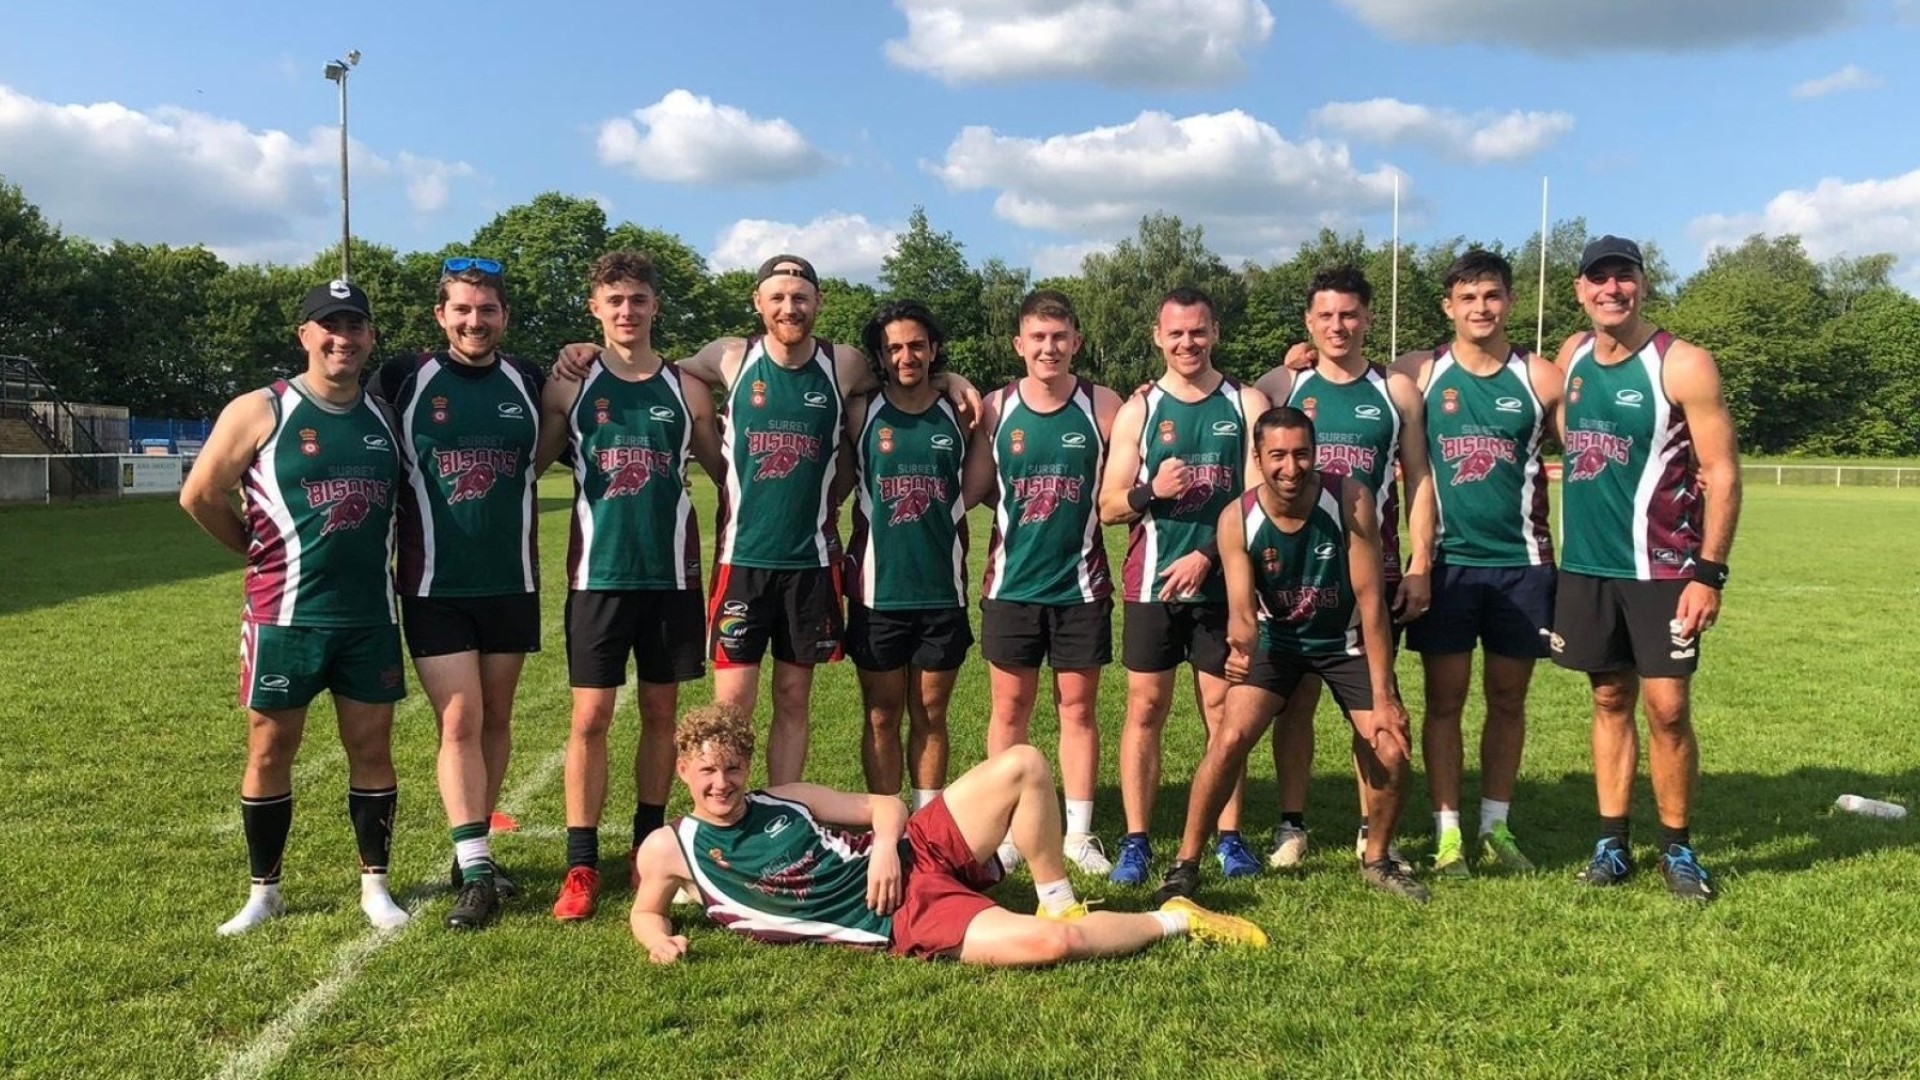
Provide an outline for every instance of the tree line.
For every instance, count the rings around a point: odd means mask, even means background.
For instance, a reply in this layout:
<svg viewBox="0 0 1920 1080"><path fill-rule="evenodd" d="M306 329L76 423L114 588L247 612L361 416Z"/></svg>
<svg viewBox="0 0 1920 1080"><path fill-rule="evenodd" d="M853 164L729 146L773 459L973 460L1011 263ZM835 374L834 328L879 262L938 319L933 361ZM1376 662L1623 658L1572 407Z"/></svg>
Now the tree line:
<svg viewBox="0 0 1920 1080"><path fill-rule="evenodd" d="M1123 390L1153 377L1161 364L1150 339L1155 300L1175 285L1198 285L1214 297L1222 331L1215 362L1231 375L1256 379L1304 336L1305 286L1316 269L1344 262L1361 266L1377 288L1368 356L1387 362L1395 322L1400 350L1430 347L1451 335L1440 306L1444 269L1473 243L1464 237L1399 247L1397 320L1388 309L1395 259L1390 242L1324 230L1285 261L1231 266L1210 248L1202 228L1166 214L1150 215L1112 250L1087 256L1074 276L1041 279L996 257L970 264L962 244L916 208L874 285L824 277L818 334L831 340L857 342L862 323L885 296L913 296L926 301L948 329L950 366L986 387L1018 374L1010 344L1018 301L1031 287L1055 287L1074 299L1087 337L1079 368L1090 378ZM298 370L305 364L292 335L298 301L307 288L338 275L337 245L302 265L228 265L204 248L93 241L61 234L16 187L0 179L0 352L29 357L70 401L127 405L139 417L209 417L233 394ZM1647 246L1651 318L1717 356L1743 446L1751 452L1881 456L1920 456L1920 302L1891 284L1894 255L1878 254L1814 262L1796 236L1756 237L1713 253L1702 270L1678 282L1652 244ZM443 345L431 311L441 261L449 255L482 255L504 262L511 303L510 350L545 362L567 341L594 340L598 329L585 308L586 269L600 253L621 247L648 251L660 271L662 300L653 343L667 357L684 356L715 336L754 332L751 270L716 271L675 233L626 221L615 226L591 199L550 192L503 211L463 242L415 253L355 240L352 276L374 301L384 354ZM1570 284L1589 229L1578 218L1559 222L1549 231L1543 345L1548 352L1586 324ZM1517 267L1511 339L1534 347L1541 237L1515 247L1484 241Z"/></svg>

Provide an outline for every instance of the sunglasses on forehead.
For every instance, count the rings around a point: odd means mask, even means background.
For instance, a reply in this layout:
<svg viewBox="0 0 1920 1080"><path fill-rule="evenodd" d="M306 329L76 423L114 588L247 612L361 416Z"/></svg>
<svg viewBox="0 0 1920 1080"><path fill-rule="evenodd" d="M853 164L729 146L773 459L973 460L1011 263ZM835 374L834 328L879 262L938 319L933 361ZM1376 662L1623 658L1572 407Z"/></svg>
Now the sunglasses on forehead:
<svg viewBox="0 0 1920 1080"><path fill-rule="evenodd" d="M503 266L498 260L469 257L452 257L443 260L443 272L456 274L470 270L476 270L484 274L499 275L503 273Z"/></svg>

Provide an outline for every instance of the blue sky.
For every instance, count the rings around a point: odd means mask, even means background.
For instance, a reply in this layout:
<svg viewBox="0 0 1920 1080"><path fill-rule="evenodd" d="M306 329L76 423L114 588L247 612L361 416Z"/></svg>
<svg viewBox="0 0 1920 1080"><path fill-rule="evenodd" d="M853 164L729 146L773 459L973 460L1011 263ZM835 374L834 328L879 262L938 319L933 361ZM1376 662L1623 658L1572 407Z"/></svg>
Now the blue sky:
<svg viewBox="0 0 1920 1080"><path fill-rule="evenodd" d="M869 280L915 203L980 261L991 254L1051 274L1129 233L1141 214L1160 209L1206 226L1211 246L1232 258L1280 258L1323 225L1387 235L1394 176L1403 183L1403 237L1524 240L1538 225L1541 176L1552 177L1552 217L1585 216L1593 228L1657 240L1682 274L1699 267L1711 246L1757 232L1801 232L1814 256L1895 251L1902 284L1920 292L1920 148L1909 119L1920 114L1920 0L850 0L587 4L203 3L187 5L13 0L0 41L0 171L68 231L96 238L207 245L232 260L304 261L338 235L336 96L321 67L353 47L365 56L351 77L355 235L409 250L464 238L499 210L550 189L599 198L613 218L676 231L723 269L793 247L833 273Z"/></svg>

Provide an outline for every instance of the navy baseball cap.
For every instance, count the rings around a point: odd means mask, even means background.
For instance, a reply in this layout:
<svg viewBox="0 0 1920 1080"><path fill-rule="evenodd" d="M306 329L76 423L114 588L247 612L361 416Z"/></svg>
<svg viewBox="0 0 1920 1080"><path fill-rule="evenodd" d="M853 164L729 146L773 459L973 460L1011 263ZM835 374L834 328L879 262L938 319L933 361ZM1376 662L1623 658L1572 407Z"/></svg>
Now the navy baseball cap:
<svg viewBox="0 0 1920 1080"><path fill-rule="evenodd" d="M1632 240L1608 234L1591 241L1583 249L1578 271L1583 276L1594 266L1604 260L1615 259L1627 261L1637 268L1644 269L1644 259L1639 245Z"/></svg>
<svg viewBox="0 0 1920 1080"><path fill-rule="evenodd" d="M370 301L364 291L346 281L337 279L317 287L306 295L301 308L301 323L316 322L336 313L351 312L371 321Z"/></svg>

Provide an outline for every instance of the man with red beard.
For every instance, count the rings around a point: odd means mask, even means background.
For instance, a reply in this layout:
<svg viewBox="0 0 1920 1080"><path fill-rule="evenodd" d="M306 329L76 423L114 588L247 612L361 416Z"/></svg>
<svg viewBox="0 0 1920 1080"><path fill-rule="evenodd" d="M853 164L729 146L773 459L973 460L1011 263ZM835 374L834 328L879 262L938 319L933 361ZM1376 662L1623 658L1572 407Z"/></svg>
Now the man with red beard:
<svg viewBox="0 0 1920 1080"><path fill-rule="evenodd" d="M1661 872L1672 895L1695 902L1712 901L1716 888L1694 853L1689 828L1699 752L1690 716L1690 689L1702 636L1717 620L1742 499L1736 438L1712 355L1647 323L1640 313L1648 288L1642 252L1635 242L1608 234L1586 245L1574 289L1594 328L1566 340L1557 360L1567 377L1561 418L1566 448L1562 501L1562 566L1550 649L1558 665L1589 674L1594 706L1592 744L1601 836L1579 880L1598 887L1620 884L1634 871L1627 818L1639 751L1634 705L1643 698L1649 736L1649 765L1660 825Z"/></svg>
<svg viewBox="0 0 1920 1080"><path fill-rule="evenodd" d="M1227 688L1225 677L1227 607L1224 580L1214 572L1219 558L1214 535L1220 512L1235 500L1254 474L1249 427L1269 406L1264 394L1214 369L1211 354L1219 329L1210 296L1195 288L1176 288L1162 297L1153 337L1165 360L1165 372L1152 386L1124 402L1115 419L1099 497L1103 524L1131 523L1123 580L1124 602L1122 660L1128 672L1128 708L1120 742L1119 770L1126 829L1110 879L1120 884L1145 883L1151 858L1148 829L1160 780L1162 732L1170 711L1177 668L1184 661L1193 665L1196 703L1209 733L1220 725ZM1261 866L1239 833L1241 788L1237 784L1218 821L1217 857L1228 877L1257 875Z"/></svg>

